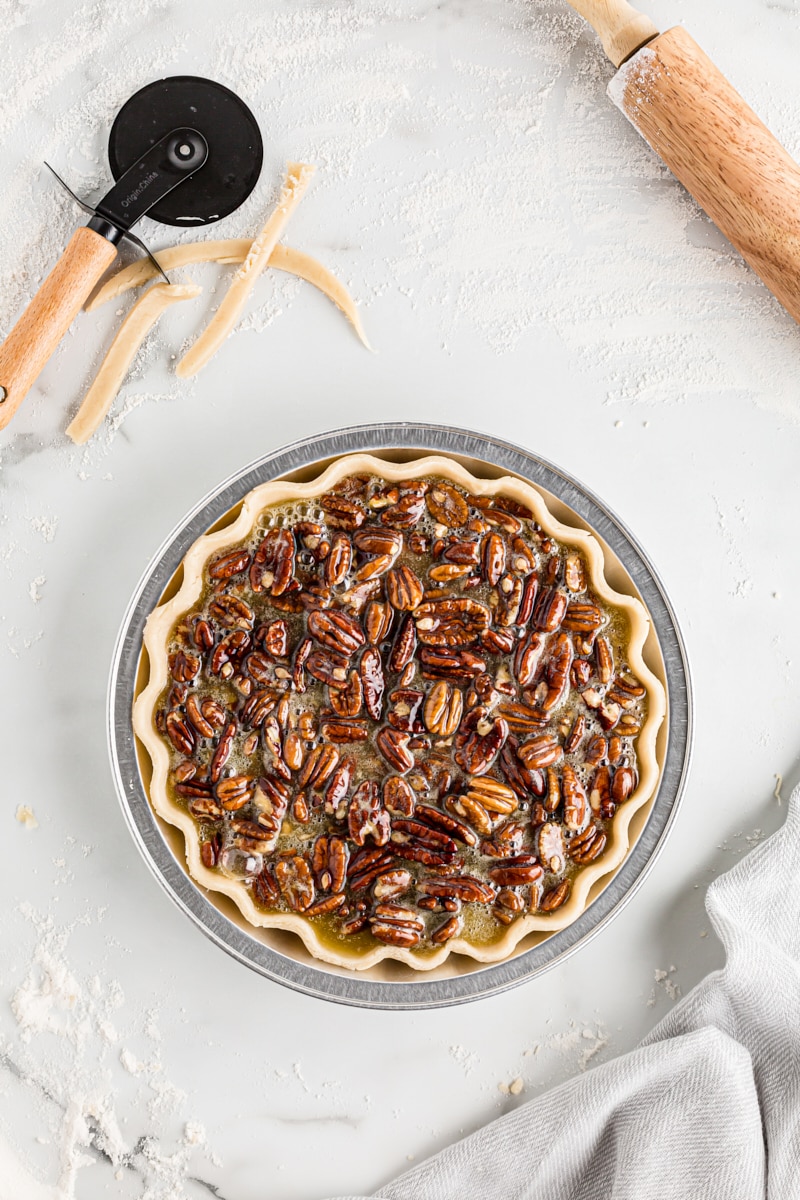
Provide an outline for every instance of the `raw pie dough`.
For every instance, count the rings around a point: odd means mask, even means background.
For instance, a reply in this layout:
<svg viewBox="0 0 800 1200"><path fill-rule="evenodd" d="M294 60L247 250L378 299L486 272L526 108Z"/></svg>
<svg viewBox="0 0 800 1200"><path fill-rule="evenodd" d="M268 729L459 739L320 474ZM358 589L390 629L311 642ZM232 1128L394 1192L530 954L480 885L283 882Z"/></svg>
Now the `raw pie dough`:
<svg viewBox="0 0 800 1200"><path fill-rule="evenodd" d="M315 168L309 164L291 163L277 206L256 238L209 324L177 365L176 372L180 378L192 377L211 359L234 327L258 278L266 268L277 242L310 184Z"/></svg>
<svg viewBox="0 0 800 1200"><path fill-rule="evenodd" d="M158 815L183 832L189 873L201 887L230 896L251 925L294 931L314 957L349 969L364 970L386 959L394 959L420 971L440 965L453 952L484 962L496 962L508 958L522 938L533 931L555 931L573 922L585 909L591 889L600 878L610 878L631 849L629 831L634 815L654 797L661 773L656 748L657 735L666 715L666 697L663 685L646 664L641 653L650 630L650 619L639 599L613 590L605 579L603 550L592 534L562 524L552 516L542 496L530 485L510 476L497 480L476 479L452 459L436 456L399 464L365 455L351 455L335 461L320 477L303 485L279 480L256 487L245 499L234 523L198 539L183 559L183 582L177 594L152 612L147 621L143 639L149 662L149 680L134 702L133 727L153 763L150 800ZM203 866L196 825L190 814L170 799L167 786L170 756L167 744L155 727L154 718L159 699L170 678L166 650L176 623L195 605L204 590L204 570L209 560L248 537L265 507L293 500L319 497L348 475L370 474L392 482L429 476L443 477L477 496L501 495L529 507L542 530L564 546L580 549L588 568L591 589L601 601L625 612L630 622L630 639L626 647L629 668L646 691L647 715L636 741L639 782L633 794L618 807L606 831L609 836L604 854L574 875L570 899L552 914L526 912L506 928L500 939L489 944L474 944L460 935L433 950L418 951L382 944L359 954L341 952L318 937L313 922L294 912L266 912L255 905L244 882Z"/></svg>
<svg viewBox="0 0 800 1200"><path fill-rule="evenodd" d="M83 400L77 414L65 432L77 445L86 443L104 419L141 344L164 310L179 301L194 298L202 293L202 288L192 284L169 284L161 283L149 288L136 302L120 326L93 382Z"/></svg>
<svg viewBox="0 0 800 1200"><path fill-rule="evenodd" d="M371 349L356 306L351 295L343 284L315 258L293 248L279 244L274 247L268 261L268 267L289 273L313 285L330 299L348 319L362 343L367 349ZM163 270L168 271L204 262L216 262L222 264L237 264L245 261L253 246L253 238L188 243L173 246L157 251L158 260ZM142 258L119 271L104 283L85 306L85 311L90 312L131 289L141 286L156 275L157 271L150 260Z"/></svg>

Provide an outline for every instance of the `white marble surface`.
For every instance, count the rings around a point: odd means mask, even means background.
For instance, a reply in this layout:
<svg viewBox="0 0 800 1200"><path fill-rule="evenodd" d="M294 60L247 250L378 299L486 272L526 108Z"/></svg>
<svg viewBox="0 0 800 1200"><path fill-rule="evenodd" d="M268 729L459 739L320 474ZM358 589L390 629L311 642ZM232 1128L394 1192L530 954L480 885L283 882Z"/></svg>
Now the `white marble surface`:
<svg viewBox="0 0 800 1200"><path fill-rule="evenodd" d="M268 148L260 194L226 236L242 236L265 210L285 158L306 156L322 169L286 240L321 256L353 286L378 355L366 354L322 297L265 281L256 330L238 333L191 388L177 387L168 359L199 318L178 313L118 402L130 415L84 452L68 445L62 432L115 321L112 313L80 320L0 443L0 726L2 730L0 1056L1 1197L54 1196L57 1181L82 1200L111 1195L311 1198L369 1191L421 1158L562 1079L633 1046L674 1000L722 960L702 907L706 884L782 820L775 775L786 793L797 775L796 536L800 335L604 98L610 69L558 0L536 4L495 0L362 6L239 2L240 49L215 4L85 5L2 2L0 9L12 87L6 84L0 242L7 309L33 285L17 262L35 261L46 225L72 221L38 168L49 154L88 187L113 107L157 72L210 74L241 88L264 122ZM675 602L694 667L697 749L682 812L666 849L635 900L592 944L544 978L491 1001L418 1015L358 1012L299 997L250 973L208 944L157 887L130 840L114 795L104 740L105 686L115 634L132 587L162 537L199 497L250 458L319 429L402 416L479 428L521 442L580 477L615 508L647 547ZM648 9L662 27L681 19L794 151L798 149L797 6L748 0L689 5L659 0ZM74 1116L92 1111L93 1145L72 1181L63 1160ZM19 803L32 805L39 828L26 829L14 819ZM151 225L142 234L162 246L169 232ZM525 1090L513 1097L498 1088L520 1077Z"/></svg>

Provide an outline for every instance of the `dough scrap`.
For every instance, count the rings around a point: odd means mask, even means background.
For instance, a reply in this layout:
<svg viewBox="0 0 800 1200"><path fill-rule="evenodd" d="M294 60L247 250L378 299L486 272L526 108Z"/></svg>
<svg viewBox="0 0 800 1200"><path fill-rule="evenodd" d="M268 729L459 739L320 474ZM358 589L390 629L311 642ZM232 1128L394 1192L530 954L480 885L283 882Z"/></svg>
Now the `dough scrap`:
<svg viewBox="0 0 800 1200"><path fill-rule="evenodd" d="M311 256L295 249L278 244L272 251L267 265L300 278L316 287L336 305L349 321L365 348L371 349L355 303L347 288L322 264ZM246 259L253 244L253 239L246 238L190 243L169 247L156 252L162 269L168 271L204 262L215 262L223 264L239 264ZM142 285L158 274L150 260L143 258L120 270L103 284L85 306L85 311L90 312L127 291Z"/></svg>
<svg viewBox="0 0 800 1200"><path fill-rule="evenodd" d="M233 329L259 276L267 266L278 240L305 192L316 169L308 164L290 163L277 205L253 243L249 252L233 279L217 310L204 330L177 365L176 374L182 378L192 377L204 367Z"/></svg>
<svg viewBox="0 0 800 1200"><path fill-rule="evenodd" d="M163 311L176 302L197 297L203 289L195 284L170 285L161 283L150 288L139 298L120 326L94 380L85 396L75 417L65 431L75 444L85 444L96 430L106 415L142 342Z"/></svg>

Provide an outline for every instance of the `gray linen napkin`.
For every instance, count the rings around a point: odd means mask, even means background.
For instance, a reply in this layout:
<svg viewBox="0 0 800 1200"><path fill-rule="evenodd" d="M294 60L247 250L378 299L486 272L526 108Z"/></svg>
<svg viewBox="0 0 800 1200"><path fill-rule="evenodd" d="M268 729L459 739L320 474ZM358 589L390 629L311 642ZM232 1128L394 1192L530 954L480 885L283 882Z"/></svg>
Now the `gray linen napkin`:
<svg viewBox="0 0 800 1200"><path fill-rule="evenodd" d="M789 1200L800 1195L800 786L791 797L785 826L710 886L705 906L728 955L726 967L709 975L669 1013L637 1049L535 1099L414 1168L374 1194L384 1200L748 1200Z"/></svg>

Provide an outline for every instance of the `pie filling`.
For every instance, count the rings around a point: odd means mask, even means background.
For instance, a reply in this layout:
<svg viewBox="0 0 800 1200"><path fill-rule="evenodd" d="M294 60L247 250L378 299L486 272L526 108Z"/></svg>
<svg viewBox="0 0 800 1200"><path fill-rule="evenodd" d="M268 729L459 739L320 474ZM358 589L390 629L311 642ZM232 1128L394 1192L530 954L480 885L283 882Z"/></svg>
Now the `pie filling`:
<svg viewBox="0 0 800 1200"><path fill-rule="evenodd" d="M266 507L249 536L206 563L201 597L171 630L167 646L170 679L155 707L155 725L169 751L168 796L194 819L203 867L243 884L262 913L293 913L316 925L320 940L367 953L379 944L426 953L458 937L476 945L492 943L525 914L552 914L568 901L576 876L605 853L615 812L638 788L637 738L647 716L648 692L629 665L630 617L596 594L584 555L545 532L524 505L500 495L477 496L448 480L429 476L396 483L365 473L346 477L323 496Z"/></svg>

